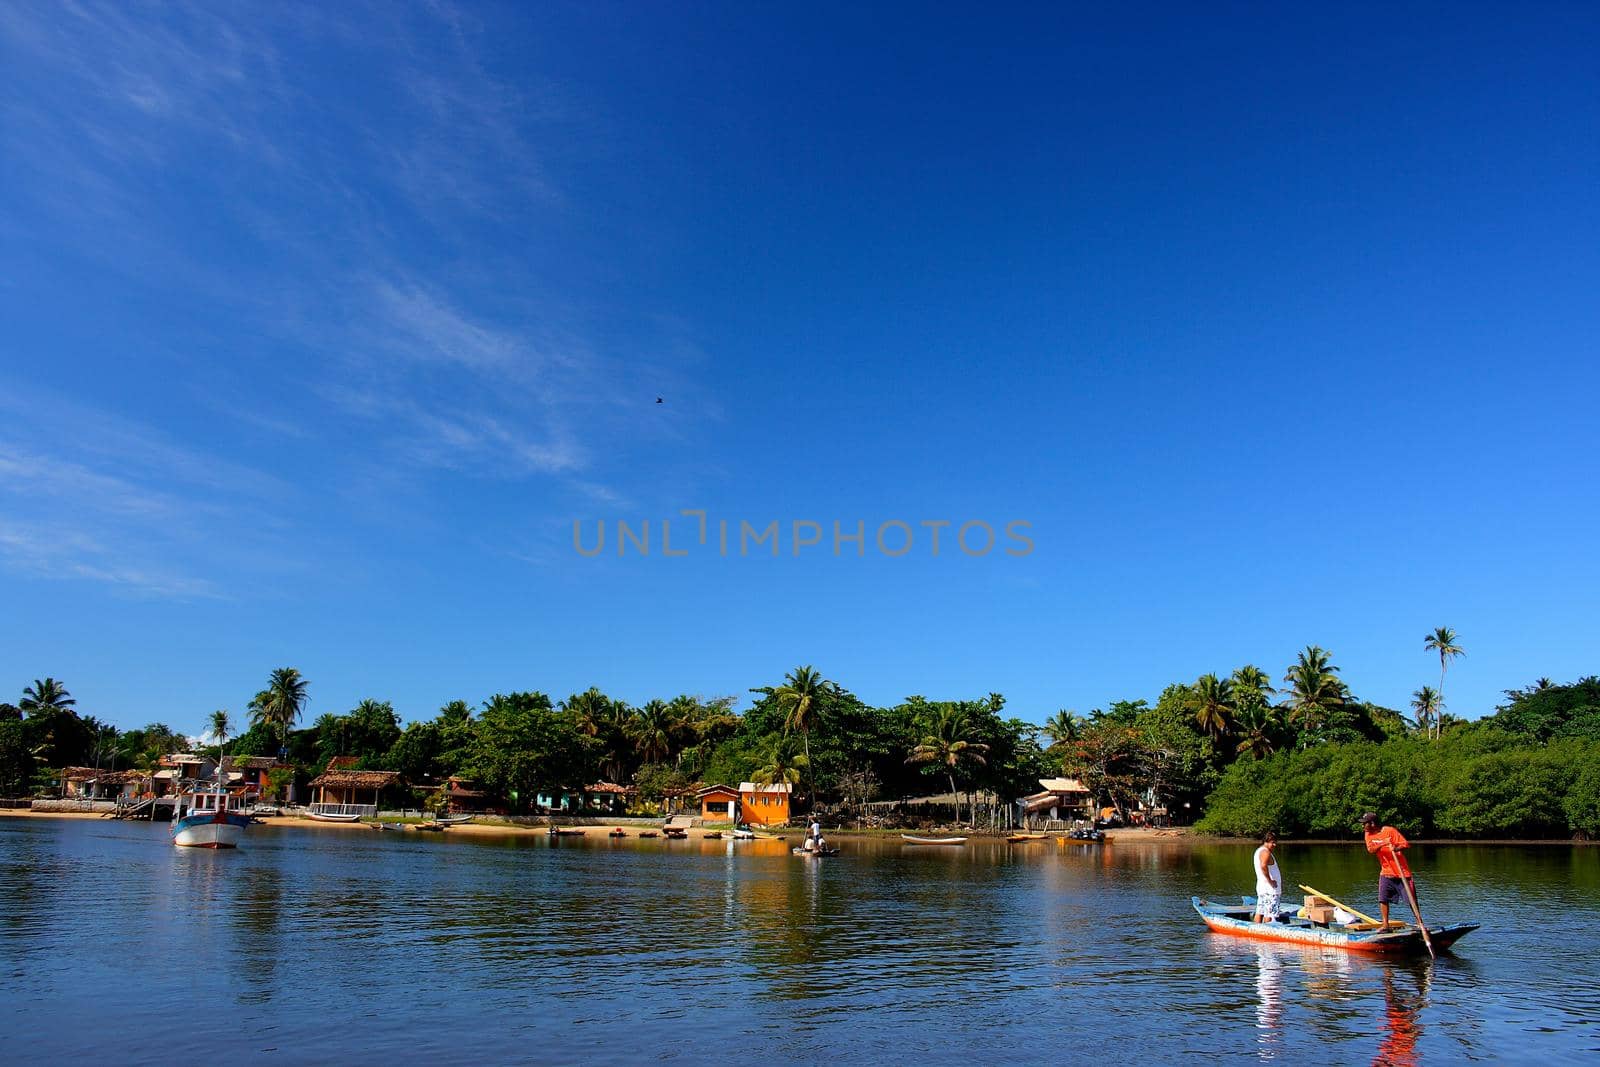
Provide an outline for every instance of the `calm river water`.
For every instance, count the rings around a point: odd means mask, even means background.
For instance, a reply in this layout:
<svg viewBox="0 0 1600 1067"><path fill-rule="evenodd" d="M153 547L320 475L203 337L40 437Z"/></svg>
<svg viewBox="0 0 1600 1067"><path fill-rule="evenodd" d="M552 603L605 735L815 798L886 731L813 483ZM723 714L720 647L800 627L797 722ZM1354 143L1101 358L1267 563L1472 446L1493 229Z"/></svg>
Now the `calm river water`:
<svg viewBox="0 0 1600 1067"><path fill-rule="evenodd" d="M164 826L0 817L0 1062L174 1063L221 1055L228 1063L737 1063L761 1056L800 1062L1169 1062L1192 1055L1299 1063L1600 1062L1600 849L1448 846L1412 849L1426 916L1485 923L1439 962L1383 962L1287 946L1261 946L1207 933L1189 908L1189 895L1224 897L1250 891L1249 846L1158 842L1091 848L981 842L944 850L846 838L838 860L798 860L774 843L664 842L378 834L366 829L255 828L236 853L173 849ZM1357 845L1280 847L1286 881L1315 885L1360 907L1374 903L1375 863Z"/></svg>

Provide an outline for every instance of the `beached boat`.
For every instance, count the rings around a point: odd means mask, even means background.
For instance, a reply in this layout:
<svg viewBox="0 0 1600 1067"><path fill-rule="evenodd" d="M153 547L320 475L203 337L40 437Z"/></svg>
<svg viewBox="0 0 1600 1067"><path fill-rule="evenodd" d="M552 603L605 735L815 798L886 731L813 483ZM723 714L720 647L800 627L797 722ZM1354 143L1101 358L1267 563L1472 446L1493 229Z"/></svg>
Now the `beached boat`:
<svg viewBox="0 0 1600 1067"><path fill-rule="evenodd" d="M202 787L183 794L183 803L189 814L174 821L171 828L172 839L175 846L215 849L236 847L245 830L253 821L249 814L239 810L236 797L232 797L220 787ZM230 800L235 804L229 808Z"/></svg>
<svg viewBox="0 0 1600 1067"><path fill-rule="evenodd" d="M652 839L660 836L658 831L652 830L639 831L638 837L643 838L650 838Z"/></svg>
<svg viewBox="0 0 1600 1067"><path fill-rule="evenodd" d="M551 826L548 831L549 836L584 836L587 832L583 829Z"/></svg>
<svg viewBox="0 0 1600 1067"><path fill-rule="evenodd" d="M918 845L963 845L967 840L965 836L932 838L906 834L902 834L902 839L909 844Z"/></svg>
<svg viewBox="0 0 1600 1067"><path fill-rule="evenodd" d="M1382 931L1371 924L1319 924L1295 917L1296 908L1291 905L1280 906L1279 922L1259 923L1250 920L1254 910L1254 898L1245 897L1240 905L1223 905L1192 896L1192 906L1211 931L1223 934L1375 954L1406 954L1427 952L1427 946L1417 928L1408 924ZM1429 927L1428 932L1435 950L1443 950L1481 925L1474 923Z"/></svg>
<svg viewBox="0 0 1600 1067"><path fill-rule="evenodd" d="M753 831L747 828L739 828L732 831L732 839L738 841L755 840L757 836Z"/></svg>
<svg viewBox="0 0 1600 1067"><path fill-rule="evenodd" d="M723 836L722 831L718 830L710 831L703 834L703 839L710 840L720 840Z"/></svg>
<svg viewBox="0 0 1600 1067"><path fill-rule="evenodd" d="M406 824L398 822L378 822L371 824L373 829L382 832L403 832L407 829Z"/></svg>
<svg viewBox="0 0 1600 1067"><path fill-rule="evenodd" d="M442 826L452 826L464 824L469 822L475 817L471 814L457 814L453 815L441 815L437 817L435 821Z"/></svg>
<svg viewBox="0 0 1600 1067"><path fill-rule="evenodd" d="M447 825L437 822L430 822L415 825L415 830L422 832L442 832L447 829Z"/></svg>
<svg viewBox="0 0 1600 1067"><path fill-rule="evenodd" d="M1006 837L1007 843L1021 843L1048 839L1050 835L1046 833L1014 833Z"/></svg>
<svg viewBox="0 0 1600 1067"><path fill-rule="evenodd" d="M662 832L666 838L679 840L686 839L688 835L688 831L684 828L672 827L666 827Z"/></svg>
<svg viewBox="0 0 1600 1067"><path fill-rule="evenodd" d="M362 816L358 813L338 813L324 812L309 808L306 813L312 818L316 820L343 823L354 823L359 821Z"/></svg>
<svg viewBox="0 0 1600 1067"><path fill-rule="evenodd" d="M612 838L624 838L628 835L621 827L615 828L608 832L608 836Z"/></svg>

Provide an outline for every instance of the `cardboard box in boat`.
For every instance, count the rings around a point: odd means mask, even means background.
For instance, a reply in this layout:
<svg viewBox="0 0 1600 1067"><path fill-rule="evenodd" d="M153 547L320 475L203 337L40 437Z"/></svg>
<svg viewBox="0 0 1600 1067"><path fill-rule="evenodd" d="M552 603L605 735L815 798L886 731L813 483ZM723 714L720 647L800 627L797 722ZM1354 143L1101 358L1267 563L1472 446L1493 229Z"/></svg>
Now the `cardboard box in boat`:
<svg viewBox="0 0 1600 1067"><path fill-rule="evenodd" d="M1303 906L1307 909L1332 905L1332 901L1319 895L1309 894L1304 897Z"/></svg>
<svg viewBox="0 0 1600 1067"><path fill-rule="evenodd" d="M1317 906L1309 906L1303 909L1304 914L1307 919L1314 923L1325 925L1333 922L1335 907L1328 905L1321 905Z"/></svg>

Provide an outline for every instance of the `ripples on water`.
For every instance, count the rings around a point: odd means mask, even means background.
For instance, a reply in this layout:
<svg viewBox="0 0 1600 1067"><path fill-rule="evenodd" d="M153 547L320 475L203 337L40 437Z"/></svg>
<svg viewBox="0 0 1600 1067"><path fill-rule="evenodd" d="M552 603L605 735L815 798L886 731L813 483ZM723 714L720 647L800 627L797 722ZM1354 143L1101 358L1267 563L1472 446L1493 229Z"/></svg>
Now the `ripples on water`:
<svg viewBox="0 0 1600 1067"><path fill-rule="evenodd" d="M1370 961L1342 953L1252 943L1206 933L1188 908L1190 894L1223 897L1249 890L1249 846L1163 843L1087 848L981 842L946 849L847 839L838 860L800 860L775 843L439 838L351 829L255 828L237 853L173 849L163 826L0 818L0 974L5 975L0 1063L109 1057L120 1064L170 1062L226 1051L228 1061L624 1063L766 1057L805 1062L922 1058L930 1062L1171 1061L1188 1055L1325 1063L1594 1060L1600 1003L1595 987L1600 851L1447 847L1415 850L1426 915L1486 922L1440 963ZM1359 847L1287 846L1279 854L1288 881L1315 884L1361 905L1373 897L1373 863Z"/></svg>

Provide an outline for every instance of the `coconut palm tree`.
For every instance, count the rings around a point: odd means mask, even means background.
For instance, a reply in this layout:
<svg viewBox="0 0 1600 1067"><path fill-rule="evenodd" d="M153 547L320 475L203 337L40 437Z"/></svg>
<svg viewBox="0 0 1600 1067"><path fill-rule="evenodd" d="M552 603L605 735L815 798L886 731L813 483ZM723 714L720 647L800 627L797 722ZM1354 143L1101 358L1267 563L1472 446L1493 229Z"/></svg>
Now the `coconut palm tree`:
<svg viewBox="0 0 1600 1067"><path fill-rule="evenodd" d="M792 786L800 782L804 770L808 767L809 761L806 754L796 749L792 735L774 735L760 757L761 764L752 774L752 782L759 785L787 784Z"/></svg>
<svg viewBox="0 0 1600 1067"><path fill-rule="evenodd" d="M1464 650L1457 642L1458 634L1448 627L1440 627L1424 638L1425 649L1438 652L1441 665L1441 679L1438 692L1439 698L1442 702L1445 674L1449 659L1464 655Z"/></svg>
<svg viewBox="0 0 1600 1067"><path fill-rule="evenodd" d="M635 746L636 752L644 762L662 762L671 757L676 726L666 703L658 699L653 699L635 711L628 725L628 733Z"/></svg>
<svg viewBox="0 0 1600 1067"><path fill-rule="evenodd" d="M271 672L267 688L255 695L249 706L251 723L269 726L277 731L280 743L280 754L286 749L289 730L299 719L308 700L308 681L294 668L279 668Z"/></svg>
<svg viewBox="0 0 1600 1067"><path fill-rule="evenodd" d="M1235 703L1240 706L1251 703L1250 696L1258 697L1264 703L1276 690L1271 686L1269 675L1262 669L1253 665L1245 665L1232 672L1230 678L1235 697Z"/></svg>
<svg viewBox="0 0 1600 1067"><path fill-rule="evenodd" d="M1061 709L1044 723L1043 732L1051 741L1048 751L1056 751L1079 738L1082 728L1082 720L1073 712L1067 709Z"/></svg>
<svg viewBox="0 0 1600 1067"><path fill-rule="evenodd" d="M788 674L783 685L776 688L772 695L785 715L785 731L800 734L808 771L810 766L809 733L816 724L820 711L819 700L830 684L815 670L808 665L796 668ZM808 788L808 801L811 792Z"/></svg>
<svg viewBox="0 0 1600 1067"><path fill-rule="evenodd" d="M62 684L54 679L48 677L42 680L36 679L32 685L24 689L18 707L25 712L32 712L50 709L66 709L74 706L76 702Z"/></svg>
<svg viewBox="0 0 1600 1067"><path fill-rule="evenodd" d="M956 782L956 772L969 763L985 766L989 745L971 741L971 724L965 711L958 706L946 705L941 708L932 722L928 724L921 742L912 749L906 760L906 764L921 765L937 764L943 767L948 779L959 820L959 795Z"/></svg>
<svg viewBox="0 0 1600 1067"><path fill-rule="evenodd" d="M1433 725L1437 722L1443 706L1439 693L1432 688L1424 685L1414 692L1411 706L1415 713L1417 723L1426 736L1432 737Z"/></svg>
<svg viewBox="0 0 1600 1067"><path fill-rule="evenodd" d="M1235 726L1238 738L1236 752L1241 756L1248 754L1258 760L1271 756L1276 749L1275 737L1278 731L1278 723L1274 708L1264 703L1255 702L1241 708Z"/></svg>
<svg viewBox="0 0 1600 1067"><path fill-rule="evenodd" d="M1297 724L1305 736L1312 737L1324 722L1332 709L1343 706L1347 697L1347 690L1342 680L1337 677L1338 667L1331 664L1330 653L1313 644L1298 654L1297 662L1289 668L1284 679L1288 686L1287 697L1285 704L1290 720Z"/></svg>
<svg viewBox="0 0 1600 1067"><path fill-rule="evenodd" d="M1215 674L1209 673L1201 676L1191 688L1198 702L1195 718L1199 728L1214 738L1219 738L1232 730L1235 709L1231 681L1218 678Z"/></svg>

